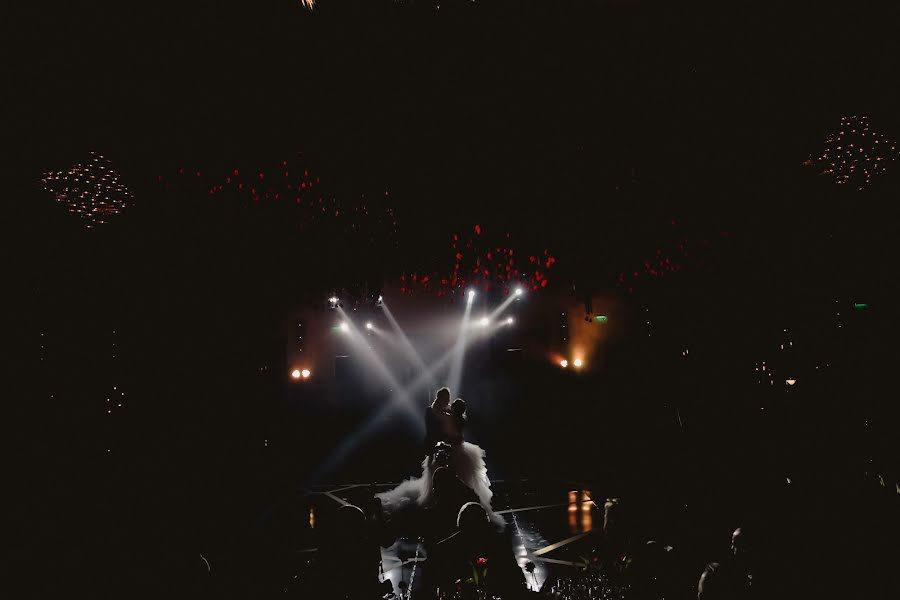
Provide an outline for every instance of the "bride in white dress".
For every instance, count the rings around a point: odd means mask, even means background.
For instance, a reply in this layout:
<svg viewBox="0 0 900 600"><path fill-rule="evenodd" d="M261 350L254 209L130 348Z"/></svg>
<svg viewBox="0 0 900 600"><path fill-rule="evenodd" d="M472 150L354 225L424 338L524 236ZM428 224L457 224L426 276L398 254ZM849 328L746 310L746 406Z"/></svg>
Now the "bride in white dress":
<svg viewBox="0 0 900 600"><path fill-rule="evenodd" d="M505 521L491 510L492 493L484 459L485 453L481 447L463 440L463 431L466 421L465 402L459 399L450 404L450 390L445 387L438 390L432 403L426 410L425 418L426 428L425 451L427 455L423 461L421 477L406 480L396 488L378 495L386 511L393 513L415 505L422 506L429 504L432 488L432 475L439 459L435 450L436 444L443 442L449 445L449 459L447 464L462 482L473 491L494 522L501 525Z"/></svg>

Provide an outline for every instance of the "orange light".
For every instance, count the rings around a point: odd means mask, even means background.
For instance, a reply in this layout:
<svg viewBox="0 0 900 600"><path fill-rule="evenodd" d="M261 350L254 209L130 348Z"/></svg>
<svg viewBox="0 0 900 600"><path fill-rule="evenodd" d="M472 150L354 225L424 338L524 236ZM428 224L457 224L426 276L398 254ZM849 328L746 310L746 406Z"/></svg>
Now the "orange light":
<svg viewBox="0 0 900 600"><path fill-rule="evenodd" d="M300 374L303 379L308 379L311 375L311 371L308 369L303 369Z"/></svg>
<svg viewBox="0 0 900 600"><path fill-rule="evenodd" d="M294 369L291 374L292 378L295 379L299 379L301 376L301 371L297 369Z"/></svg>
<svg viewBox="0 0 900 600"><path fill-rule="evenodd" d="M567 368L568 366L568 362L566 359L562 359L561 361L560 359L559 365L563 368Z"/></svg>
<svg viewBox="0 0 900 600"><path fill-rule="evenodd" d="M573 364L576 368L580 368L583 364L583 362L581 358L577 358L573 361Z"/></svg>

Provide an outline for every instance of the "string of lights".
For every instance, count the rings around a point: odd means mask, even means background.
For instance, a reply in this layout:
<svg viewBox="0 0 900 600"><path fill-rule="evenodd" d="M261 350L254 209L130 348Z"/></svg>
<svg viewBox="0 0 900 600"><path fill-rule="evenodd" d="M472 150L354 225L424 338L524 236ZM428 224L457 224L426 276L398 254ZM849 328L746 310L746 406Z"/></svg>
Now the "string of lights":
<svg viewBox="0 0 900 600"><path fill-rule="evenodd" d="M820 175L829 176L837 185L851 185L860 190L871 184L872 178L883 173L888 163L896 161L897 151L896 143L887 139L884 135L871 129L868 116L843 116L841 120L839 129L826 136L824 150L816 158L803 162L807 166L814 166L820 170Z"/></svg>
<svg viewBox="0 0 900 600"><path fill-rule="evenodd" d="M652 255L643 259L631 269L624 271L620 271L616 277L616 286L625 289L630 293L634 293L639 283L663 278L678 273L687 267L689 263L694 264L702 251L710 249L713 245L713 241L709 239L693 240L689 237L684 235L675 236L673 241L666 244L659 242ZM719 232L719 237L728 238L728 232ZM678 221L674 220L670 222L673 228L678 227Z"/></svg>
<svg viewBox="0 0 900 600"><path fill-rule="evenodd" d="M523 254L513 247L511 234L507 233L501 238L487 234L480 224L474 224L474 235L453 234L449 248L453 267L448 272L423 274L419 273L405 273L400 276L402 294L429 293L449 297L465 294L468 289L479 288L487 292L501 289L504 295L514 293L518 286L524 286L533 291L538 291L549 286L549 273L558 261L547 248L541 253ZM527 256L527 262L517 260L521 256Z"/></svg>
<svg viewBox="0 0 900 600"><path fill-rule="evenodd" d="M49 172L44 173L40 181L42 188L53 195L56 200L65 204L68 211L84 219L88 229L109 222L110 217L123 211L133 200L133 196L129 189L121 182L119 174L113 169L109 160L97 153L91 152L89 162L76 164L65 171Z"/></svg>
<svg viewBox="0 0 900 600"><path fill-rule="evenodd" d="M390 204L389 190L371 197L364 193L352 198L342 198L328 189L319 176L315 175L304 161L284 159L266 168L234 168L224 175L211 177L199 169L179 168L176 175L170 178L159 175L156 179L170 191L185 189L189 192L205 191L208 196L232 199L252 205L279 206L293 213L298 230L303 231L326 224L337 229L336 233L352 235L366 235L368 242L396 244L398 224L396 211Z"/></svg>

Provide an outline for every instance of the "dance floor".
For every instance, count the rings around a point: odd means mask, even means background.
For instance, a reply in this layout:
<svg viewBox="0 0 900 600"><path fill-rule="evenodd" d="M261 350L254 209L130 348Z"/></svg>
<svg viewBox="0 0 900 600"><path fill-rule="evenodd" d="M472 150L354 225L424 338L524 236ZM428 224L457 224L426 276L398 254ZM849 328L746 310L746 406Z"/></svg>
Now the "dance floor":
<svg viewBox="0 0 900 600"><path fill-rule="evenodd" d="M539 590L545 583L573 575L585 561L585 542L579 543L594 527L602 527L604 497L594 497L591 490L575 482L518 481L492 481L493 507L506 520L513 551L523 569L529 561L535 565L534 573L525 575L530 588ZM401 581L415 585L417 566L426 559L424 546L415 539L401 537L390 547L382 550L382 559L385 576L393 582L396 592ZM371 493L372 487L368 484L320 486L310 490L310 515L313 520L316 510L324 510L345 504L358 504ZM394 484L376 485L378 492L391 488Z"/></svg>

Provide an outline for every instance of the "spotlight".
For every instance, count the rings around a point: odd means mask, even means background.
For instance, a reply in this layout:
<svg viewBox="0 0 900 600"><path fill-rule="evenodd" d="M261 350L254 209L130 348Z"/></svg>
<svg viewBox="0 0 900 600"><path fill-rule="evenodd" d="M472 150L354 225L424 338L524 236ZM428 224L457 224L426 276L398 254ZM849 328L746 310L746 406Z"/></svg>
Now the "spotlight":
<svg viewBox="0 0 900 600"><path fill-rule="evenodd" d="M349 330L349 324L345 322L342 322L339 326L340 330L343 332L348 332Z"/></svg>
<svg viewBox="0 0 900 600"><path fill-rule="evenodd" d="M524 292L523 288L519 287L520 288L516 288L514 293L515 293L516 296L521 296Z"/></svg>
<svg viewBox="0 0 900 600"><path fill-rule="evenodd" d="M577 368L581 367L583 364L583 362L581 358L577 358L573 361L573 365Z"/></svg>
<svg viewBox="0 0 900 600"><path fill-rule="evenodd" d="M383 304L384 300L383 299L383 295L379 295L377 299L376 305L380 305Z"/></svg>
<svg viewBox="0 0 900 600"><path fill-rule="evenodd" d="M490 321L488 317L484 317L479 320L479 325L483 327L487 327L490 323Z"/></svg>
<svg viewBox="0 0 900 600"><path fill-rule="evenodd" d="M367 330L371 330L375 328L371 322L367 322L365 325L365 326Z"/></svg>
<svg viewBox="0 0 900 600"><path fill-rule="evenodd" d="M473 290L469 290L468 293L468 297L469 301L473 300L475 296L475 291Z"/></svg>
<svg viewBox="0 0 900 600"><path fill-rule="evenodd" d="M300 370L296 369L294 369L291 374L292 379L298 379L300 378L302 374Z"/></svg>
<svg viewBox="0 0 900 600"><path fill-rule="evenodd" d="M568 362L566 359L562 359L559 363L562 368L567 368L568 364Z"/></svg>
<svg viewBox="0 0 900 600"><path fill-rule="evenodd" d="M303 379L307 379L311 376L311 371L308 369L303 369L300 373L300 374Z"/></svg>
<svg viewBox="0 0 900 600"><path fill-rule="evenodd" d="M514 318L512 317L508 317L505 322L508 325L512 325L514 322Z"/></svg>

